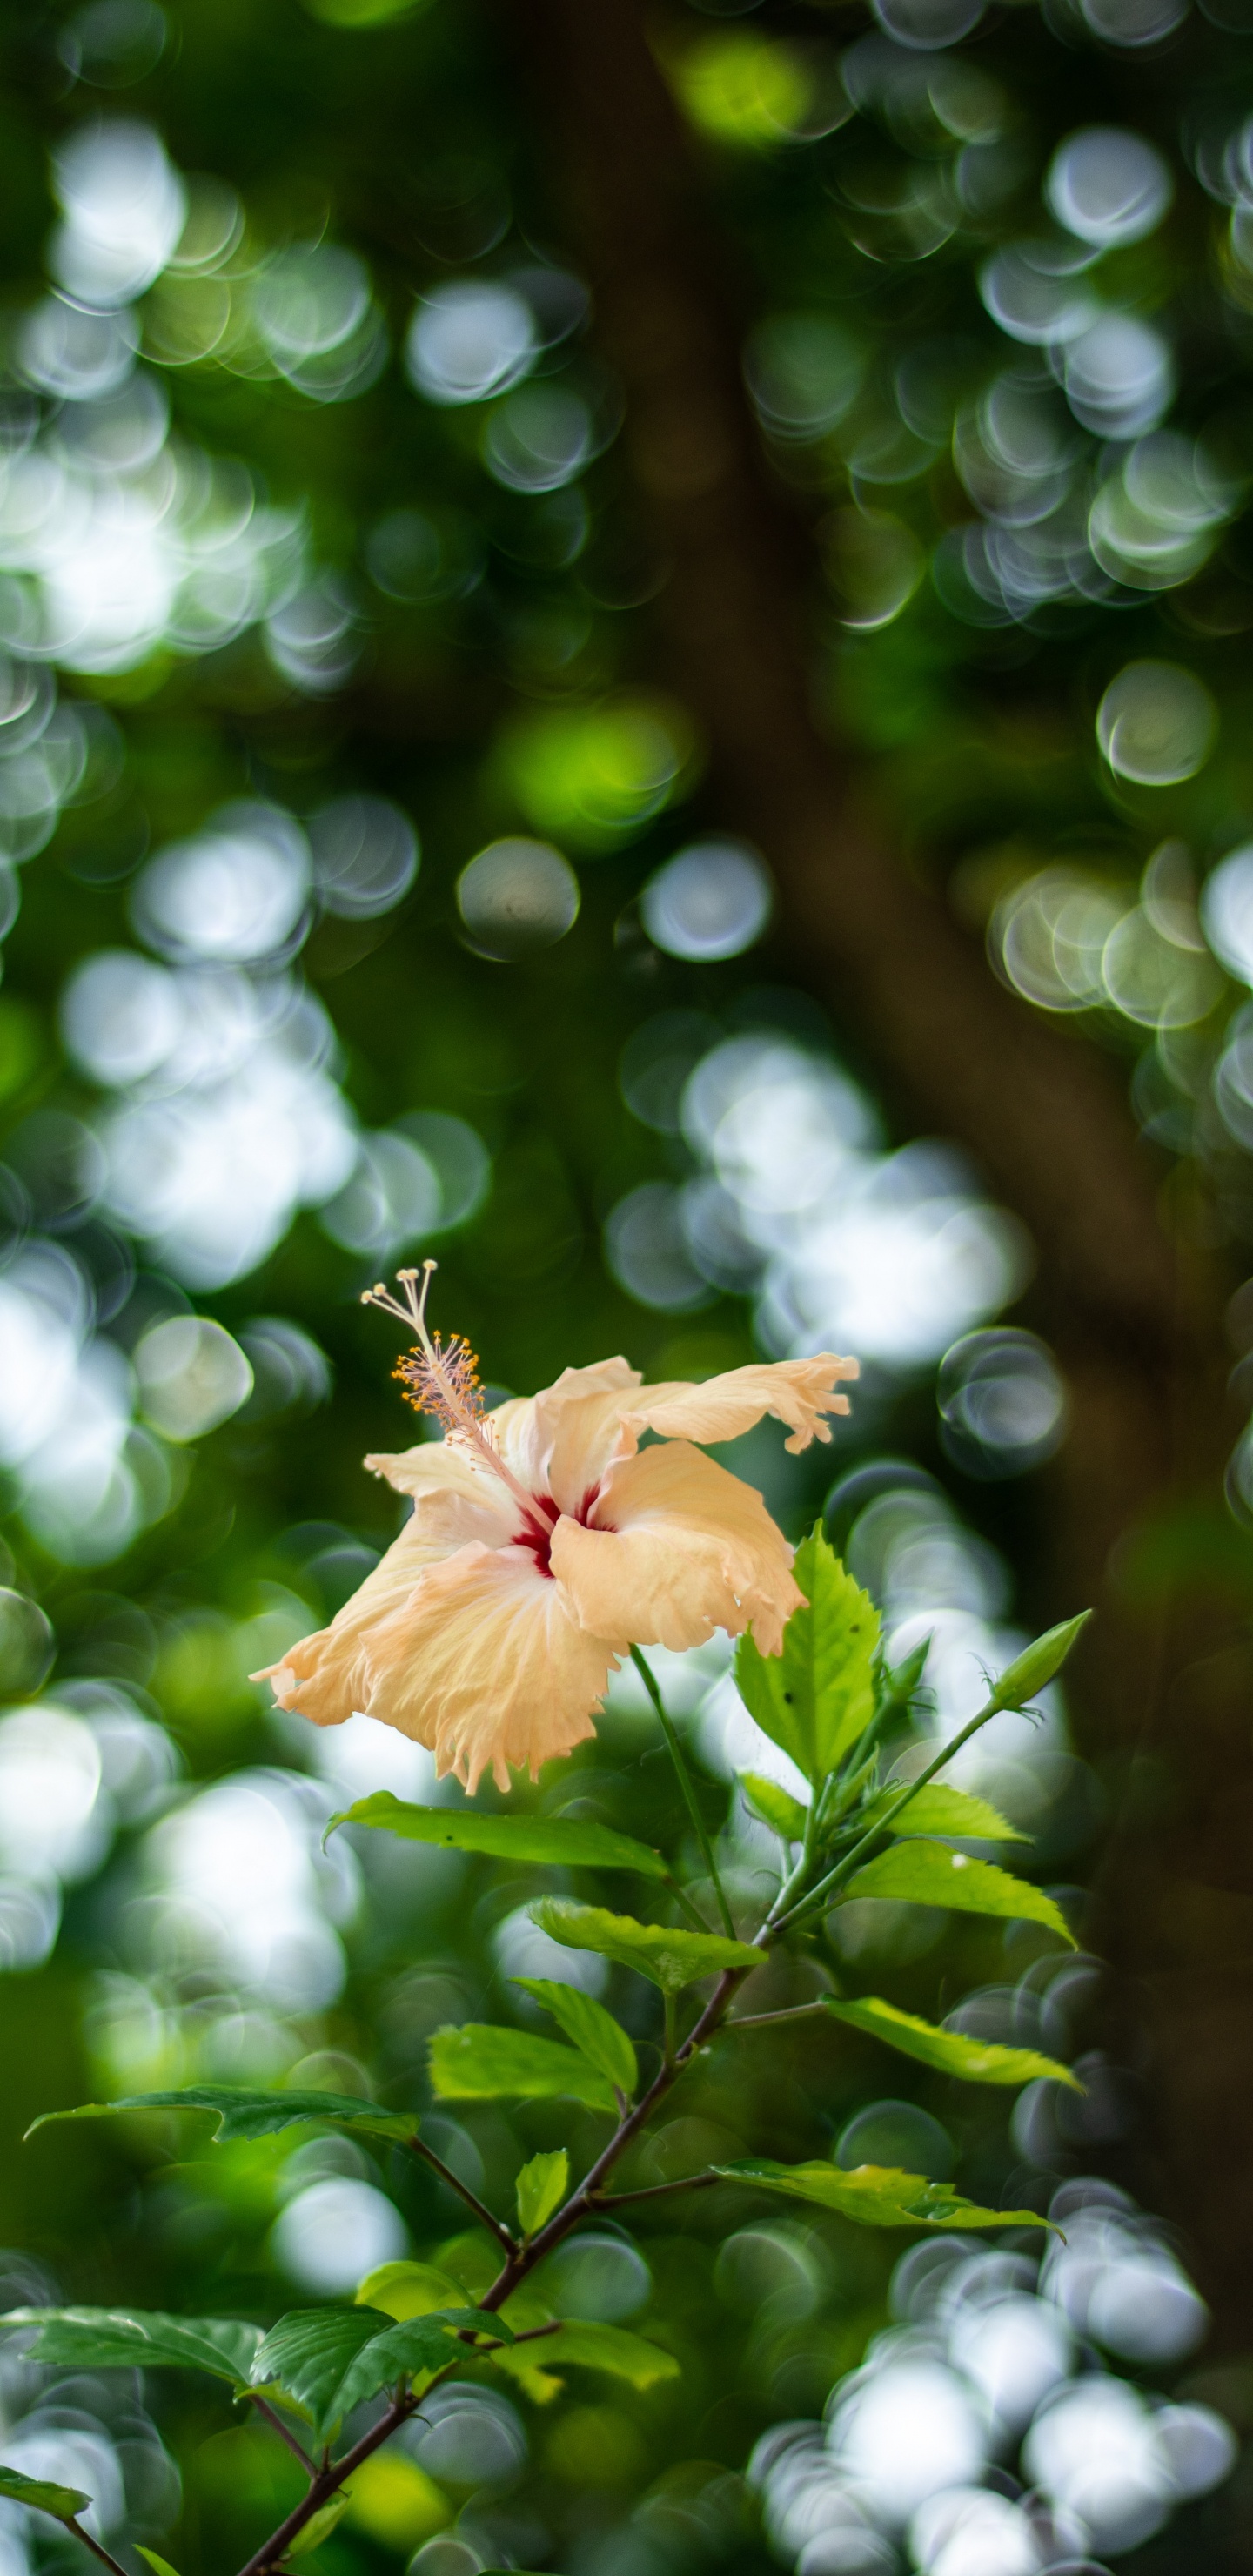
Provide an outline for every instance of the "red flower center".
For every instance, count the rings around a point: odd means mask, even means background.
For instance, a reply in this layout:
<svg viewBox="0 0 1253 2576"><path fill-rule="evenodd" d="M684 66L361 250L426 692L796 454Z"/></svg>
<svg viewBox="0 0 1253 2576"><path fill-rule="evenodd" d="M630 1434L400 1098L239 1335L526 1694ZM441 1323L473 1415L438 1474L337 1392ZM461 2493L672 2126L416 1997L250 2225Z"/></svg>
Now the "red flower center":
<svg viewBox="0 0 1253 2576"><path fill-rule="evenodd" d="M563 1515L560 1507L551 1496L531 1493L530 1508L523 1527L514 1535L509 1544L530 1551L540 1574L552 1580L551 1555L552 1535L558 1521ZM574 1511L564 1515L584 1526L589 1526L591 1513L599 1498L601 1488L598 1484L588 1488Z"/></svg>

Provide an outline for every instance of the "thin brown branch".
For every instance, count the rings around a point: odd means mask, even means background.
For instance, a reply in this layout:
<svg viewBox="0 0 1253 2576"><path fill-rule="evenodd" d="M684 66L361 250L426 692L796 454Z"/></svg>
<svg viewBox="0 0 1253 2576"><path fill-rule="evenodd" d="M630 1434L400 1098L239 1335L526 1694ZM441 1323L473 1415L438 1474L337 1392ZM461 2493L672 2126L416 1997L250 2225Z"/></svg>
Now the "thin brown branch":
<svg viewBox="0 0 1253 2576"><path fill-rule="evenodd" d="M89 2534L75 2518L67 2518L64 2526L98 2559L113 2572L113 2576L126 2576L126 2572L106 2548Z"/></svg>
<svg viewBox="0 0 1253 2576"><path fill-rule="evenodd" d="M525 2248L513 2253L480 2304L486 2310L499 2309L533 2267L586 2217L604 2206L601 2185L694 2057L721 2026L731 2002L752 1969L726 1970L693 2028L670 2060L664 2062L641 2098L618 2127L574 2194Z"/></svg>
<svg viewBox="0 0 1253 2576"><path fill-rule="evenodd" d="M248 2395L257 2412L277 2433L310 2477L317 2473L315 2463L306 2451L293 2430L284 2420L279 2411L257 2392L247 2391Z"/></svg>
<svg viewBox="0 0 1253 2576"><path fill-rule="evenodd" d="M271 2576L308 2522L342 2487L360 2465L388 2440L403 2422L417 2410L418 2400L409 2393L397 2394L385 2414L343 2458L316 2471L306 2495L242 2569L239 2576Z"/></svg>
<svg viewBox="0 0 1253 2576"><path fill-rule="evenodd" d="M482 2224L490 2230L508 2256L518 2252L516 2241L505 2226L496 2219L470 2187L464 2183L415 2132L405 2142L414 2153L426 2162L453 2191L471 2208Z"/></svg>
<svg viewBox="0 0 1253 2576"><path fill-rule="evenodd" d="M626 2205L651 2201L678 2193L710 2187L722 2179L719 2174L706 2172L660 2184L624 2192L589 2195L589 2205L599 2212L611 2212ZM727 2029L743 2026L737 2023L727 2023Z"/></svg>
<svg viewBox="0 0 1253 2576"><path fill-rule="evenodd" d="M727 2032L769 2027L824 2013L826 2008L824 1998L802 2004L783 2008L765 2014L737 2016L726 2024Z"/></svg>

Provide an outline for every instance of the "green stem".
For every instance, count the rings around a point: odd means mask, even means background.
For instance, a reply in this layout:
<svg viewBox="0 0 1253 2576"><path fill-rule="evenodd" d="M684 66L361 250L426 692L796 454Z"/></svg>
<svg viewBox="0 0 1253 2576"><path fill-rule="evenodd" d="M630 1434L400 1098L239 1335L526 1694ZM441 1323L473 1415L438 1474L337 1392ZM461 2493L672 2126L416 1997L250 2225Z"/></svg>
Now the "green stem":
<svg viewBox="0 0 1253 2576"><path fill-rule="evenodd" d="M677 2038L676 1999L673 1992L666 1988L663 1995L664 2009L664 2056L666 2065L671 2066L675 2063Z"/></svg>
<svg viewBox="0 0 1253 2576"><path fill-rule="evenodd" d="M668 1872L662 1882L695 1929L707 1933L710 1927L681 1884Z"/></svg>
<svg viewBox="0 0 1253 2576"><path fill-rule="evenodd" d="M713 1886L727 1936L732 1939L737 1938L731 1912L721 1883L708 1834L700 1810L694 1786L687 1768L676 1732L666 1712L657 1682L639 1646L631 1645L630 1652L658 1716L692 1821L710 1880Z"/></svg>
<svg viewBox="0 0 1253 2576"><path fill-rule="evenodd" d="M915 1780L906 1784L895 1801L873 1827L863 1834L823 1880L786 1914L773 1918L769 1927L772 1940L795 1925L842 1888L869 1849L888 1835L895 1819L974 1734L994 1716L1001 1713L1001 1704L993 1699L946 1744Z"/></svg>

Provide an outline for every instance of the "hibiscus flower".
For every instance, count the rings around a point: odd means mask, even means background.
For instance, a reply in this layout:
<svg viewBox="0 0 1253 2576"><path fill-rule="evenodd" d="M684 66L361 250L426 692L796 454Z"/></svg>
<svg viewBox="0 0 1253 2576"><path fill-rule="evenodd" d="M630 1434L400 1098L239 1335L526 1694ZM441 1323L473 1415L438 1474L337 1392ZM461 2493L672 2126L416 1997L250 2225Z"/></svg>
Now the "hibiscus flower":
<svg viewBox="0 0 1253 2576"><path fill-rule="evenodd" d="M703 1382L647 1385L622 1357L564 1371L553 1387L485 1412L473 1355L458 1337L445 1348L424 1323L431 1264L401 1274L403 1307L380 1286L366 1296L416 1332L417 1348L396 1369L411 1401L443 1422L444 1438L365 1463L414 1502L399 1537L329 1626L296 1644L267 1672L280 1704L326 1726L363 1711L433 1750L439 1777L450 1771L472 1792L488 1766L504 1791L512 1768L538 1769L589 1736L610 1675L633 1644L683 1649L750 1628L763 1653L780 1652L784 1622L803 1600L791 1573L793 1551L755 1491L692 1445L733 1440L768 1413L789 1427L791 1451L831 1437L825 1416L849 1410L838 1382L858 1375L856 1361L831 1355L741 1368Z"/></svg>

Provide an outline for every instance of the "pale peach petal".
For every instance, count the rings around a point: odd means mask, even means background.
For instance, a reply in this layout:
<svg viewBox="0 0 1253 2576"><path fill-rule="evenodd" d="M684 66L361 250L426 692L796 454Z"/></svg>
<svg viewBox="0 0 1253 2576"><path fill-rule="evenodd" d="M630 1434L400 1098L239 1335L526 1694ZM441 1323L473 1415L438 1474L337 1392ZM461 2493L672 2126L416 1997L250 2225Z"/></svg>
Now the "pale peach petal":
<svg viewBox="0 0 1253 2576"><path fill-rule="evenodd" d="M486 1465L471 1457L459 1443L442 1440L421 1442L404 1453L377 1453L366 1456L365 1467L400 1491L418 1498L439 1491L450 1491L480 1501L487 1507L509 1516L502 1523L503 1536L511 1536L521 1517L503 1481Z"/></svg>
<svg viewBox="0 0 1253 2576"><path fill-rule="evenodd" d="M642 1388L639 1397L626 1402L620 1411L623 1431L632 1446L646 1428L663 1435L709 1443L728 1441L748 1430L766 1413L789 1425L793 1434L784 1444L789 1451L802 1451L815 1436L825 1443L831 1436L824 1414L849 1412L848 1397L836 1391L838 1381L855 1379L859 1373L858 1361L824 1352L809 1359L752 1364L693 1385L677 1382Z"/></svg>
<svg viewBox="0 0 1253 2576"><path fill-rule="evenodd" d="M564 1754L595 1732L592 1719L617 1660L613 1645L575 1622L556 1582L540 1572L526 1549L469 1548L428 1572L375 1651L378 1684L369 1712L432 1748L440 1775L451 1769L471 1792L488 1766L500 1788L509 1789L509 1768L527 1768L534 1779L545 1760Z"/></svg>
<svg viewBox="0 0 1253 2576"><path fill-rule="evenodd" d="M373 1685L373 1660L380 1631L409 1601L419 1580L429 1567L483 1533L460 1526L468 1507L463 1496L450 1497L452 1510L438 1513L434 1525L428 1508L419 1504L392 1546L327 1627L295 1643L278 1663L251 1676L252 1680L271 1679L277 1703L325 1726L341 1723L357 1712L368 1711Z"/></svg>
<svg viewBox="0 0 1253 2576"><path fill-rule="evenodd" d="M612 1468L587 1527L563 1516L552 1539L552 1568L579 1622L599 1636L680 1650L705 1642L719 1626L736 1635L751 1625L762 1652L780 1651L783 1623L804 1599L791 1576L792 1549L770 1518L758 1493L683 1441L648 1448Z"/></svg>
<svg viewBox="0 0 1253 2576"><path fill-rule="evenodd" d="M418 1506L398 1541L329 1627L299 1642L268 1674L279 1702L321 1725L334 1725L359 1710L433 1750L439 1777L451 1770L472 1791L489 1765L500 1788L509 1789L509 1766L537 1774L542 1763L594 1733L592 1718L616 1661L613 1647L575 1623L556 1583L538 1570L533 1553L523 1548L489 1546L476 1537L449 1554L445 1543L414 1525L431 1521L445 1499L436 1497ZM465 1522L468 1506L457 1496L443 1518Z"/></svg>
<svg viewBox="0 0 1253 2576"><path fill-rule="evenodd" d="M514 1399L499 1407L490 1418L506 1462L528 1490L551 1494L564 1509L575 1510L598 1483L614 1454L623 1399L641 1386L641 1375L619 1356L581 1369L568 1368L554 1384L531 1399Z"/></svg>

